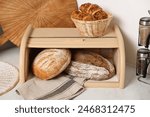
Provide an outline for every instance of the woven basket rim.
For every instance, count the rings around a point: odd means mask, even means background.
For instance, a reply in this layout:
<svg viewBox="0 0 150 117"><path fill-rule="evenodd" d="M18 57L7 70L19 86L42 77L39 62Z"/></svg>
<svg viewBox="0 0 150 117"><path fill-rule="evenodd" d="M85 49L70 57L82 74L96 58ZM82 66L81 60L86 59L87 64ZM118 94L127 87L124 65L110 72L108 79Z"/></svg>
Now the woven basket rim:
<svg viewBox="0 0 150 117"><path fill-rule="evenodd" d="M77 20L79 19L72 18L72 15L71 18L72 20L77 22L84 23L88 23L101 22L107 21L112 19L113 17L113 15L112 14L107 12L108 16L108 18L99 20L91 21Z"/></svg>

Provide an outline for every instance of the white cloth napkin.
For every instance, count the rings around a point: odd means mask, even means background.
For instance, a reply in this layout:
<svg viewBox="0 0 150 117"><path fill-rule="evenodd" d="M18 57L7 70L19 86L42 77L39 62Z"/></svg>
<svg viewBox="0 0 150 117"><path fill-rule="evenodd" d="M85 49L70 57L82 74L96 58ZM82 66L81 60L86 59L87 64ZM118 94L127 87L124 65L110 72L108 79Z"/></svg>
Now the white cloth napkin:
<svg viewBox="0 0 150 117"><path fill-rule="evenodd" d="M49 80L41 80L35 77L30 80L29 80L26 82L20 87L15 91L20 95L23 96L24 99L31 100L35 100L33 99L40 100L60 100L71 99L77 96L82 93L85 89L83 85L85 81L85 79L81 78L74 77L67 75L61 75L53 79Z"/></svg>

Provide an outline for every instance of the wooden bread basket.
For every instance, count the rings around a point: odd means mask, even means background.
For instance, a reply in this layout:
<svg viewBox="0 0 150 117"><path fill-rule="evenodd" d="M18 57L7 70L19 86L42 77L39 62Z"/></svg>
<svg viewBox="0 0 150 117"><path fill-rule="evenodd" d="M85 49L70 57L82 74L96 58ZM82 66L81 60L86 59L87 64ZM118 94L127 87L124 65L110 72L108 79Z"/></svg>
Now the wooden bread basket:
<svg viewBox="0 0 150 117"><path fill-rule="evenodd" d="M37 28L33 29L32 26L28 26L24 35L22 39L20 51L20 80L22 83L26 81L29 77L29 66L30 58L29 54L32 49L36 49L55 48L67 48L74 49L89 48L93 49L98 48L107 49L111 49L113 50L112 57L116 70L116 75L112 78L110 80L98 81L90 80L84 83L85 87L95 87L120 88L124 88L125 74L125 51L123 38L121 33L120 30L117 25L110 27L107 33L103 37L91 38L81 37L80 33L78 32L77 28Z"/></svg>

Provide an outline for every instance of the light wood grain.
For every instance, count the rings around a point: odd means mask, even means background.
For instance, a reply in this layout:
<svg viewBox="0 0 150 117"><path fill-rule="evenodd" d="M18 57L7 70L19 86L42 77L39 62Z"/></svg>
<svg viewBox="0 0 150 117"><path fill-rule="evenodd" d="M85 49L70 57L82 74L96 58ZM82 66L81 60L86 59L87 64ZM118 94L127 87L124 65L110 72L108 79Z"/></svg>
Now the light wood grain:
<svg viewBox="0 0 150 117"><path fill-rule="evenodd" d="M71 20L70 16L72 12L73 11L77 9L77 5L76 0L1 0L0 3L0 24L2 25L4 32L3 36L0 39L0 46L9 40L13 43L18 46L20 46L21 39L26 29L29 24L32 24L32 26L37 28L38 27L74 27L74 25L72 21Z"/></svg>
<svg viewBox="0 0 150 117"><path fill-rule="evenodd" d="M21 74L20 72L22 81L25 81L25 76L29 74L30 73L25 74L25 71L22 70L26 70L22 64L26 64L24 58L26 55L26 49L39 48L112 48L114 52L114 64L116 68L116 75L117 81L107 81L107 80L103 82L99 81L92 81L90 80L85 83L85 86L88 87L104 87L111 88L109 87L116 88L124 88L125 74L125 56L124 41L121 33L120 30L116 24L114 27L114 30L111 30L111 32L106 34L104 37L100 38L93 38L79 37L79 35L76 29L72 28L63 28L59 29L53 28L46 28L34 29L30 36L25 36L28 34L25 34L21 47L22 49L20 55L21 59L23 60L20 66ZM28 39L30 41L24 41ZM29 30L27 31L29 35Z"/></svg>
<svg viewBox="0 0 150 117"><path fill-rule="evenodd" d="M30 38L29 42L28 43L28 47L31 48L50 48L48 47L55 48L117 48L119 46L118 43L117 39L115 38L54 38L48 37L50 38Z"/></svg>
<svg viewBox="0 0 150 117"><path fill-rule="evenodd" d="M50 37L61 37L61 38L65 37L69 38L69 37L73 38L76 37L80 37L81 39L81 36L77 28L43 28L45 29L41 28L37 28L33 30L33 32L30 37L32 38L41 37L45 37L43 38ZM112 27L110 27L107 31L105 35L102 37L107 37L112 38L116 37L116 35L114 31L114 28Z"/></svg>
<svg viewBox="0 0 150 117"><path fill-rule="evenodd" d="M103 37L99 38L85 37L81 37L78 30L75 28L38 28L34 29L31 35L28 43L28 47L31 48L47 48L49 47L54 48L58 47L56 48L117 48L118 46L118 41L117 41L115 32L113 27L111 27Z"/></svg>
<svg viewBox="0 0 150 117"><path fill-rule="evenodd" d="M118 26L115 26L115 33L116 31L117 38L119 45L118 52L119 50L118 54L119 53L118 57L119 61L118 68L119 66L118 71L119 73L120 71L119 79L120 77L120 82L119 86L120 88L124 88L125 82L125 48L124 44L123 37Z"/></svg>
<svg viewBox="0 0 150 117"><path fill-rule="evenodd" d="M88 82L85 82L84 86L88 88L118 88L119 86L119 82L106 82L108 81L104 82L100 82L100 81L95 82L91 81L86 81Z"/></svg>
<svg viewBox="0 0 150 117"><path fill-rule="evenodd" d="M19 63L20 67L20 83L24 83L28 76L28 71L29 57L28 59L29 55L29 48L27 48L27 44L29 36L32 32L32 27L33 26L29 25L26 30L21 42L20 55L20 65Z"/></svg>

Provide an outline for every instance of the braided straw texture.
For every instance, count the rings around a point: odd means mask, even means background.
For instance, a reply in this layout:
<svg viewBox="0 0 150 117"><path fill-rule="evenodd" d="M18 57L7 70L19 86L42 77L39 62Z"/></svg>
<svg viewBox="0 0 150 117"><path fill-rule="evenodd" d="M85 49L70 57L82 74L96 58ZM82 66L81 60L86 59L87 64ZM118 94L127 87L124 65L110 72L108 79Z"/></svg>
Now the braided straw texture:
<svg viewBox="0 0 150 117"><path fill-rule="evenodd" d="M89 37L101 37L105 35L106 31L108 28L111 22L113 17L111 13L110 15L108 12L108 18L100 20L92 21L87 21L79 20L72 18L71 18L77 28L82 36Z"/></svg>
<svg viewBox="0 0 150 117"><path fill-rule="evenodd" d="M21 40L25 30L29 24L32 24L33 27L74 27L74 25L70 18L71 13L72 11L77 9L77 7L76 0L0 0L0 24L2 25L4 32L3 36L0 39L0 43L1 45L5 43L5 42L9 40L19 47Z"/></svg>
<svg viewBox="0 0 150 117"><path fill-rule="evenodd" d="M15 87L19 80L19 73L17 68L9 64L4 62L0 62L0 95L1 95L9 91Z"/></svg>

